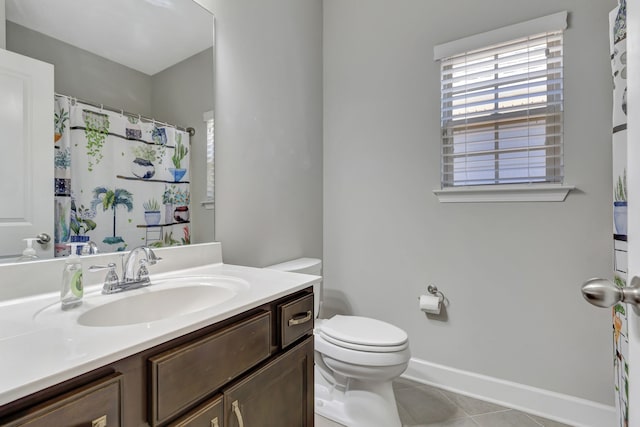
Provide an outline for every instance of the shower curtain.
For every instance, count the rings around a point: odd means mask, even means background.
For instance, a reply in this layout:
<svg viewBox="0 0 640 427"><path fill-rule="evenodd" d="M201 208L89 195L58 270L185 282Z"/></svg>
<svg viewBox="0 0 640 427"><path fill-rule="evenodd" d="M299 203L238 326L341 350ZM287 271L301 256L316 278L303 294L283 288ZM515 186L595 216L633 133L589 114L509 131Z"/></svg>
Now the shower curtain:
<svg viewBox="0 0 640 427"><path fill-rule="evenodd" d="M614 87L613 92L613 127L612 131L613 175L613 212L614 222L613 227L614 249L614 281L617 287L625 287L627 283L627 190L626 175L627 153L627 104L626 100L627 88L626 78L627 72L626 25L626 0L621 0L618 7L611 12L609 17L610 25L610 47L612 71ZM629 372L628 357L629 353L628 330L628 320L625 304L616 304L612 310L614 349L614 370L615 380L614 384L616 409L618 417L618 427L628 427L629 397Z"/></svg>
<svg viewBox="0 0 640 427"><path fill-rule="evenodd" d="M174 127L150 122L118 112L109 111L86 104L65 96L56 96L54 117L55 181L55 256L68 256L67 242L95 242L100 252L124 251L143 244L154 247L190 244L189 134Z"/></svg>

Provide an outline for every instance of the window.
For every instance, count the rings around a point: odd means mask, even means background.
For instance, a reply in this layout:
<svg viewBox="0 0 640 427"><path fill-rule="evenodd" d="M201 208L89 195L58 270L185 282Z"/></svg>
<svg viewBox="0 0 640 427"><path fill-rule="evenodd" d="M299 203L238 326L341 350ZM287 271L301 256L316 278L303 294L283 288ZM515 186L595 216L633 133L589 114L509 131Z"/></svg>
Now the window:
<svg viewBox="0 0 640 427"><path fill-rule="evenodd" d="M206 124L206 199L202 203L206 209L214 209L214 121L213 110L203 114L203 119Z"/></svg>
<svg viewBox="0 0 640 427"><path fill-rule="evenodd" d="M566 27L566 11L558 14L523 23L435 47L434 52L441 66L441 184L443 189L467 186L533 183L561 184L563 180L563 44L562 30ZM529 32L538 29L543 30L535 33ZM558 27L554 31L547 27Z"/></svg>

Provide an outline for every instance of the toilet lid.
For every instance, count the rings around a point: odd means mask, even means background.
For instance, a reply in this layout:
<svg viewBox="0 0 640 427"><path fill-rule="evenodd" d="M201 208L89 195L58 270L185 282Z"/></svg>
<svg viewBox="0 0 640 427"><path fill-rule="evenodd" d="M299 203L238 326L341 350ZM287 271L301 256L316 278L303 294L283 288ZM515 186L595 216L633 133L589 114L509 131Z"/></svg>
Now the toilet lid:
<svg viewBox="0 0 640 427"><path fill-rule="evenodd" d="M318 333L326 340L336 345L361 351L380 352L387 352L400 351L404 349L408 346L408 336L403 330L399 328L382 321L365 317L336 315L330 319L323 322L316 328Z"/></svg>

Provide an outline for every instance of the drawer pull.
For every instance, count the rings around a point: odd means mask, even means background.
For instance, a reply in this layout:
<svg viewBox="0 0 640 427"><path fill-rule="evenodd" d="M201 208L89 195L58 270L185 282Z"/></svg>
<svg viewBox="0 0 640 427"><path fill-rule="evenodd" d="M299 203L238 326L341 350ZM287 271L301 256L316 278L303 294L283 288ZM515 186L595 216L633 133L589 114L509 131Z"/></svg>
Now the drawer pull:
<svg viewBox="0 0 640 427"><path fill-rule="evenodd" d="M288 321L288 326L293 326L302 324L307 322L311 320L313 315L312 311L308 311L305 313L300 313L294 316L290 319Z"/></svg>
<svg viewBox="0 0 640 427"><path fill-rule="evenodd" d="M107 415L104 415L96 419L92 420L92 422L91 426L94 427L107 427Z"/></svg>
<svg viewBox="0 0 640 427"><path fill-rule="evenodd" d="M215 418L211 420L210 427L221 427L219 426L218 417L215 417Z"/></svg>
<svg viewBox="0 0 640 427"><path fill-rule="evenodd" d="M238 426L240 427L244 427L244 425L242 415L240 410L239 407L238 401L237 400L232 403L232 408L235 415L238 421Z"/></svg>

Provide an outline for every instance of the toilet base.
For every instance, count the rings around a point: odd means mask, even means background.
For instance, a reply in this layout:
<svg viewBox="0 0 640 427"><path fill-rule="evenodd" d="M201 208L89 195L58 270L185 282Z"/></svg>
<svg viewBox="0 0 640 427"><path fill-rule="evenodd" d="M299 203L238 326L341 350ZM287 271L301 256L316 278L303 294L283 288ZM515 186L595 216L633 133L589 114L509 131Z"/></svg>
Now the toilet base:
<svg viewBox="0 0 640 427"><path fill-rule="evenodd" d="M315 413L330 420L348 427L401 427L394 394L390 381L380 382L365 382L351 379L345 390L340 390L327 381L316 365L315 370Z"/></svg>

